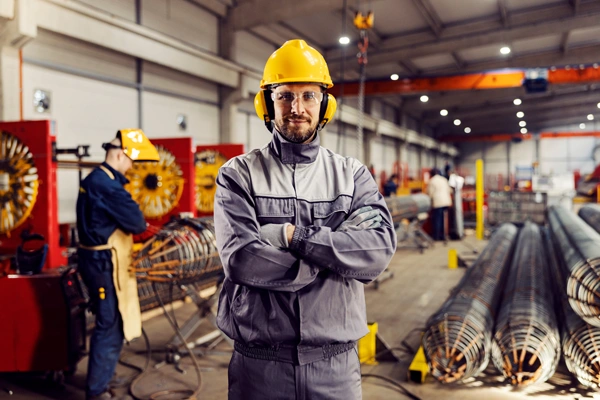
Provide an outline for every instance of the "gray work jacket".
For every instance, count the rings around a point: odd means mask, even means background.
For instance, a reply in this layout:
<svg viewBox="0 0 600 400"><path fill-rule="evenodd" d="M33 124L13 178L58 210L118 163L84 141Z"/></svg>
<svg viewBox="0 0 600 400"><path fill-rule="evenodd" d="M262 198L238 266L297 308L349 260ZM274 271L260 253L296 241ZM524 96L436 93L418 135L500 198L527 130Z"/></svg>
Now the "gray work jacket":
<svg viewBox="0 0 600 400"><path fill-rule="evenodd" d="M269 145L232 159L222 166L218 174L214 213L217 244L226 277L220 295L217 321L220 329L232 339L248 345L264 347L291 345L301 348L356 341L368 332L363 284L372 281L385 269L396 249L396 236L390 214L371 174L358 160L338 155L320 146L318 135L310 144L295 144L287 141L275 130ZM383 219L381 227L364 231L335 232L336 228L354 211L365 206L379 209ZM295 225L296 229L288 250L275 247L260 239L260 226L267 224L282 224L287 222Z"/></svg>

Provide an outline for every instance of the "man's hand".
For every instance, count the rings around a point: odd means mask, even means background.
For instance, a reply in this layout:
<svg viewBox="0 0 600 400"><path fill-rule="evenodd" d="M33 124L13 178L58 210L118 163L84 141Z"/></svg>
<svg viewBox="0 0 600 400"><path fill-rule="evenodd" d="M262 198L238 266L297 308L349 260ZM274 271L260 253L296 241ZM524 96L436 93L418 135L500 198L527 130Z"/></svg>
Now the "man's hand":
<svg viewBox="0 0 600 400"><path fill-rule="evenodd" d="M381 226L382 218L378 209L373 209L370 205L357 210L350 215L346 221L342 222L336 230L338 232L356 231L361 230L377 228Z"/></svg>
<svg viewBox="0 0 600 400"><path fill-rule="evenodd" d="M260 236L262 240L267 242L275 247L282 248L287 248L293 234L295 227L288 223L283 224L267 224L260 227ZM291 227L291 236L289 233Z"/></svg>

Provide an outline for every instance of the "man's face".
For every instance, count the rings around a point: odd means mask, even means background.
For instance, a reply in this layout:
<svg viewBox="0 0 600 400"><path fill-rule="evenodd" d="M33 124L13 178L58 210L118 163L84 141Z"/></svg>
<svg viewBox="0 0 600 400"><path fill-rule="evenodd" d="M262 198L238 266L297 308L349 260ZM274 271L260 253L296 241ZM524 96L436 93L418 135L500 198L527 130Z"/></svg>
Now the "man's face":
<svg viewBox="0 0 600 400"><path fill-rule="evenodd" d="M116 169L124 175L133 167L133 162L122 150L118 155L117 159L118 163L118 169Z"/></svg>
<svg viewBox="0 0 600 400"><path fill-rule="evenodd" d="M319 116L320 106L323 96L320 86L315 84L287 84L278 87L273 90L273 98L275 114L275 126L288 141L296 143L306 143L312 140L319 122Z"/></svg>

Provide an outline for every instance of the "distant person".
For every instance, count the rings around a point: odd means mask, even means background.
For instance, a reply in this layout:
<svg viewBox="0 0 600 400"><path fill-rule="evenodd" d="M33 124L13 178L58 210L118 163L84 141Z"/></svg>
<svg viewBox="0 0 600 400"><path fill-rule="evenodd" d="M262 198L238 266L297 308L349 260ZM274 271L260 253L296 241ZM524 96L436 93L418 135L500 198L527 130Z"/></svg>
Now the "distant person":
<svg viewBox="0 0 600 400"><path fill-rule="evenodd" d="M448 179L450 178L451 168L451 166L447 161L444 168L444 176Z"/></svg>
<svg viewBox="0 0 600 400"><path fill-rule="evenodd" d="M384 185L384 195L385 197L394 196L396 195L398 186L398 176L397 174L393 174Z"/></svg>
<svg viewBox="0 0 600 400"><path fill-rule="evenodd" d="M433 240L445 240L444 223L444 214L448 207L452 205L452 195L451 188L447 179L441 175L439 169L433 168L430 173L431 177L428 183L427 190L427 194L431 197L433 212L432 211L433 234Z"/></svg>

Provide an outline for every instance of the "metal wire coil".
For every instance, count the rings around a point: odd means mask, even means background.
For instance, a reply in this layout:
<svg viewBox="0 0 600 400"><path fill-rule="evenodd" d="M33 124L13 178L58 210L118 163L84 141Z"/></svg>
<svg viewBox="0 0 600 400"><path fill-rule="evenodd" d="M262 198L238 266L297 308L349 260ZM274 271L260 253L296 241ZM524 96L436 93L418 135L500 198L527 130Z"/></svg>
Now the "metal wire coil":
<svg viewBox="0 0 600 400"><path fill-rule="evenodd" d="M524 227L520 230L512 263L510 267L495 327L494 338L492 345L492 359L497 369L508 379L512 385L521 386L544 382L553 375L560 359L560 339L556 317L553 305L551 284L548 278L549 267L544 257L542 237L539 227L535 224L526 221Z"/></svg>
<svg viewBox="0 0 600 400"><path fill-rule="evenodd" d="M577 379L582 385L596 388L600 387L600 328L590 325L580 318L570 305L566 290L566 283L569 272L557 244L559 240L550 230L546 230L544 237L548 264L552 273L554 285L554 294L557 307L557 316L560 322L561 346L567 368Z"/></svg>
<svg viewBox="0 0 600 400"><path fill-rule="evenodd" d="M485 369L490 360L492 330L501 292L517 234L517 228L511 224L504 224L497 230L487 246L471 268L466 272L461 281L438 311L428 320L423 340L423 345L433 376L441 382L446 383L456 382L476 375Z"/></svg>
<svg viewBox="0 0 600 400"><path fill-rule="evenodd" d="M589 324L600 327L600 234L572 212L563 207L555 206L550 208L549 215L550 226L553 236L556 240L557 254L566 266L569 272L566 277L566 290L571 306L575 312Z"/></svg>
<svg viewBox="0 0 600 400"><path fill-rule="evenodd" d="M214 230L214 224L212 218L188 218L177 220L167 224L154 236L145 243L141 250L134 255L133 267L139 281L145 280L152 282L184 284L195 283L222 273L222 266L218 255Z"/></svg>
<svg viewBox="0 0 600 400"><path fill-rule="evenodd" d="M394 222L399 222L404 219L412 219L417 217L421 213L428 212L431 208L431 201L430 197L424 194L416 194L416 195L397 197L385 197L386 204L392 216Z"/></svg>

